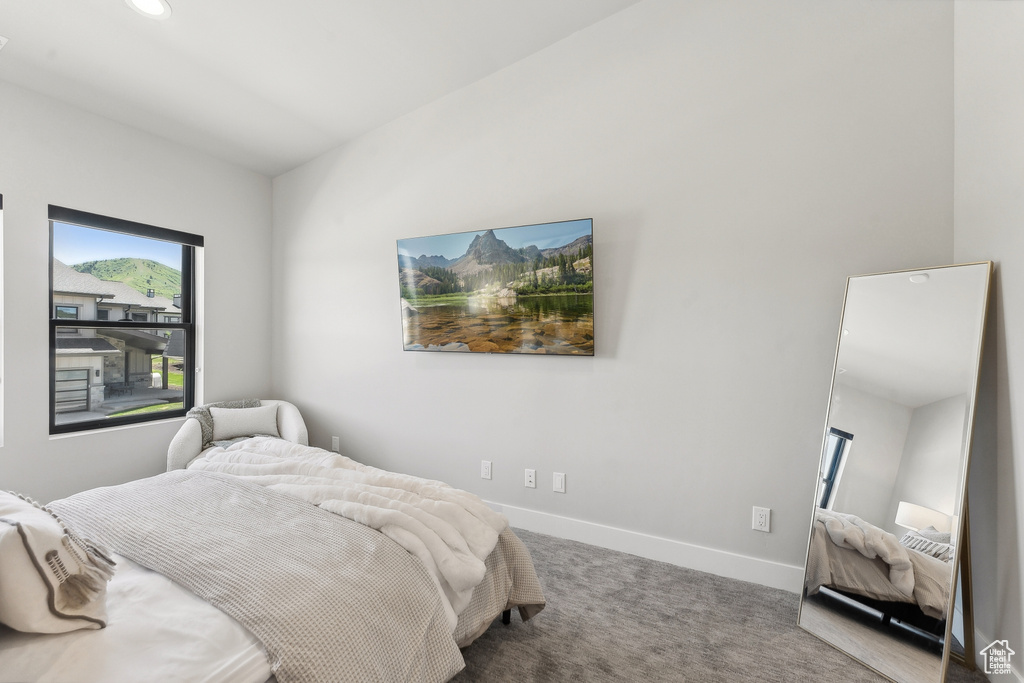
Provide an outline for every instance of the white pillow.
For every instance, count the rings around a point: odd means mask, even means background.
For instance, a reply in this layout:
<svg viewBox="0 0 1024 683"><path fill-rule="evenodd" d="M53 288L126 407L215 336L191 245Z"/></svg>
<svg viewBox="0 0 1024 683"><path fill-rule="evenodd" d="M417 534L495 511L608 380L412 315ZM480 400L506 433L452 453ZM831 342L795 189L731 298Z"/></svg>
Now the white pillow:
<svg viewBox="0 0 1024 683"><path fill-rule="evenodd" d="M931 541L948 544L952 542L950 532L939 532L934 526L928 526L918 530L917 534Z"/></svg>
<svg viewBox="0 0 1024 683"><path fill-rule="evenodd" d="M920 533L913 531L909 531L899 540L900 544L909 549L914 550L941 560L948 563L952 560L954 549L952 544L933 541Z"/></svg>
<svg viewBox="0 0 1024 683"><path fill-rule="evenodd" d="M213 418L213 441L218 441L249 436L260 435L279 436L277 424L277 404L251 408L238 408L234 409L211 407L210 411Z"/></svg>
<svg viewBox="0 0 1024 683"><path fill-rule="evenodd" d="M106 625L105 602L107 583L114 573L114 564L104 553L71 533L55 516L26 499L12 493L0 492L0 622L16 630L31 633L60 633L82 629L99 629Z"/></svg>

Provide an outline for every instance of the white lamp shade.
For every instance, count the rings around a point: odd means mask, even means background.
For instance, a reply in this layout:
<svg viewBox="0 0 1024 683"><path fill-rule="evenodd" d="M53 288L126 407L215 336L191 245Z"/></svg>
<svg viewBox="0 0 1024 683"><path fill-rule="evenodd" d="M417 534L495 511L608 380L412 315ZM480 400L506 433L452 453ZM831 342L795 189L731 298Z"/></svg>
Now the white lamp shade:
<svg viewBox="0 0 1024 683"><path fill-rule="evenodd" d="M938 511L908 502L900 501L898 507L895 523L906 528L916 531L930 526L941 532L950 532L952 520L950 516Z"/></svg>

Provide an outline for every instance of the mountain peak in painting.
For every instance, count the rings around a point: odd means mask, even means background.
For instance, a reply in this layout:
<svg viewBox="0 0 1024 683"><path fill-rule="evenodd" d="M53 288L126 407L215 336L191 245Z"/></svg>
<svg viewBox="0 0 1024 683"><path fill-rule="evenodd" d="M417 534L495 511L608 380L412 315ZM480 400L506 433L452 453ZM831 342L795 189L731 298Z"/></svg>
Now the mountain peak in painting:
<svg viewBox="0 0 1024 683"><path fill-rule="evenodd" d="M493 230L488 230L473 239L464 255L455 261L450 269L461 275L480 271L493 266L511 263L521 263L529 260L521 252L510 247L495 235Z"/></svg>

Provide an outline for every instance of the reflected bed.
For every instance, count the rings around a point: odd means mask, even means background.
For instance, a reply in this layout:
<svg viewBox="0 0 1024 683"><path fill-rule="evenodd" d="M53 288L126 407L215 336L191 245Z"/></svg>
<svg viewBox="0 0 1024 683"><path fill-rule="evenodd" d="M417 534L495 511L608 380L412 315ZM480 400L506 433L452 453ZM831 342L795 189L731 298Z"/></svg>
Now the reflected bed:
<svg viewBox="0 0 1024 683"><path fill-rule="evenodd" d="M812 526L804 593L808 596L815 595L823 586L849 597L880 612L888 618L895 618L923 629L936 635L941 635L944 628L944 616L948 606L951 578L951 565L945 561L906 546L915 537L910 534L899 542L894 535L874 527L891 549L894 545L899 549L892 552L902 563L904 556L910 568L908 572L910 580L902 576L898 586L893 580L893 566L876 553L870 558L855 548L838 545L828 531L820 510Z"/></svg>

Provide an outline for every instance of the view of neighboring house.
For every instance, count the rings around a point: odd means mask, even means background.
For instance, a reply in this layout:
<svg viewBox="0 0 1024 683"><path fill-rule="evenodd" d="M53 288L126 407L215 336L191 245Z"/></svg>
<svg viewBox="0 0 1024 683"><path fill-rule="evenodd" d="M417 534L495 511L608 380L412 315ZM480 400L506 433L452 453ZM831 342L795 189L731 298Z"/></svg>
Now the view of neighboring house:
<svg viewBox="0 0 1024 683"><path fill-rule="evenodd" d="M55 368L55 410L59 423L87 419L124 409L128 403L134 408L182 399L181 387L169 386L170 366L184 354L182 341L168 331L108 328L58 327L56 331ZM101 280L92 275L79 272L54 258L53 265L53 317L58 320L78 320L150 322L181 322L181 313L178 296L174 301L156 295L152 290L144 294L121 282ZM162 376L158 379L153 378L155 357L163 359L156 369Z"/></svg>

